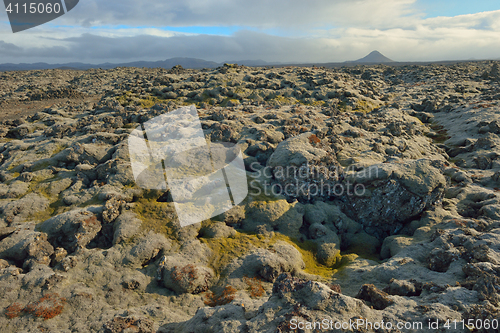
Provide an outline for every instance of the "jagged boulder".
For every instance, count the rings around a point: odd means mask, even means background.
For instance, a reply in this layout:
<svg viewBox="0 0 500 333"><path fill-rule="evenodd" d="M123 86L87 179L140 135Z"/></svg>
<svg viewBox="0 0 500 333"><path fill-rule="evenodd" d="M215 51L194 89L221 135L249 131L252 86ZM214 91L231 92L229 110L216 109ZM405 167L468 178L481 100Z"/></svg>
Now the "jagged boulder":
<svg viewBox="0 0 500 333"><path fill-rule="evenodd" d="M336 159L335 154L330 148L321 144L321 140L313 133L307 132L288 139L279 143L275 150L269 158L266 165L271 168L273 175L279 186L274 187L279 189L278 194L284 195L288 198L295 198L301 201L308 201L315 197L321 197L326 198L334 195L334 189L343 173L343 169Z"/></svg>
<svg viewBox="0 0 500 333"><path fill-rule="evenodd" d="M73 210L53 217L43 222L38 228L40 230L47 233L49 241L56 246L64 248L70 253L80 247L84 247L93 240L101 229L101 223L98 217L100 208L95 207L91 208Z"/></svg>
<svg viewBox="0 0 500 333"><path fill-rule="evenodd" d="M346 213L350 215L365 226L365 231L380 238L396 233L406 223L412 218L418 215L425 209L440 201L447 186L446 180L440 169L440 162L423 159L399 164L381 164L372 166L346 177L346 189L352 189L343 195Z"/></svg>

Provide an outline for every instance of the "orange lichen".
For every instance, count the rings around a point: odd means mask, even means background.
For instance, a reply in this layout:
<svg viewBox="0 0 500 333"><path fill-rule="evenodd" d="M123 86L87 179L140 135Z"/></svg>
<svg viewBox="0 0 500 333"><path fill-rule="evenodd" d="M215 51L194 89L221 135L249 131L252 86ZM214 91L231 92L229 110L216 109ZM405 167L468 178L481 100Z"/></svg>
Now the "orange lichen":
<svg viewBox="0 0 500 333"><path fill-rule="evenodd" d="M340 294L341 292L341 288L339 284L330 284L327 286L331 287L329 288L335 292Z"/></svg>
<svg viewBox="0 0 500 333"><path fill-rule="evenodd" d="M193 264L189 264L181 268L177 267L176 265L171 273L171 277L173 280L178 282L182 280L183 278L187 276L188 280L190 286L192 286L194 279L195 281L198 277L195 267Z"/></svg>
<svg viewBox="0 0 500 333"><path fill-rule="evenodd" d="M255 298L260 297L264 294L265 291L262 285L262 281L255 277L253 278L249 278L245 276L243 279L244 279L245 283L249 286L250 296Z"/></svg>
<svg viewBox="0 0 500 333"><path fill-rule="evenodd" d="M19 303L16 302L12 304L5 309L5 315L10 319L15 318L21 315L21 314L24 310L24 307Z"/></svg>
<svg viewBox="0 0 500 333"><path fill-rule="evenodd" d="M44 318L44 320L50 319L62 313L63 308L66 301L66 299L61 297L56 293L49 293L44 296L40 298L37 302L29 303L24 309L25 312L31 313L35 316Z"/></svg>
<svg viewBox="0 0 500 333"><path fill-rule="evenodd" d="M317 144L322 141L314 134L313 134L307 139L309 139L309 143L312 144Z"/></svg>
<svg viewBox="0 0 500 333"><path fill-rule="evenodd" d="M234 287L230 286L226 286L223 290L219 295L217 295L211 291L209 291L205 294L205 298L204 303L207 305L212 307L226 304L234 300L236 291L237 291Z"/></svg>
<svg viewBox="0 0 500 333"><path fill-rule="evenodd" d="M458 226L465 227L467 225L466 222L467 221L457 219L455 218L451 219L451 220L454 224Z"/></svg>
<svg viewBox="0 0 500 333"><path fill-rule="evenodd" d="M478 104L478 105L473 107L473 109L485 108L489 108L495 106L495 104L488 103L484 103L482 104Z"/></svg>

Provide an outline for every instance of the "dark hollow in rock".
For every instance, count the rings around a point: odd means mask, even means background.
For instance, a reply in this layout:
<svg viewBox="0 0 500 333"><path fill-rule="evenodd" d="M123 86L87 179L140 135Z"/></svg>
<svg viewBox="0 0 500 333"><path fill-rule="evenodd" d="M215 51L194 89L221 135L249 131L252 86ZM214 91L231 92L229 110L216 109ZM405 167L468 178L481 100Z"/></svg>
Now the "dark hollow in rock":
<svg viewBox="0 0 500 333"><path fill-rule="evenodd" d="M466 274L467 278L466 283L463 284L464 287L477 291L479 294L479 300L487 300L497 307L500 303L500 294L499 296L500 288L500 266L489 263L472 263L464 266L462 270Z"/></svg>
<svg viewBox="0 0 500 333"><path fill-rule="evenodd" d="M414 283L411 281L399 280L395 279L391 279L390 284L382 290L390 295L407 296L419 296L422 288L418 289L418 284Z"/></svg>
<svg viewBox="0 0 500 333"><path fill-rule="evenodd" d="M372 284L364 284L356 296L356 298L361 299L368 302L372 305L374 309L381 310L395 303L388 296L388 294L382 291L377 288Z"/></svg>
<svg viewBox="0 0 500 333"><path fill-rule="evenodd" d="M133 316L129 316L125 317L117 316L110 321L104 324L103 327L105 333L120 333L124 332L145 333L154 333L154 324L152 320L147 318L138 318Z"/></svg>
<svg viewBox="0 0 500 333"><path fill-rule="evenodd" d="M280 298L283 298L285 294L297 291L305 287L305 284L309 281L295 277L294 277L289 273L281 273L278 277L274 282L272 292L273 294L277 294Z"/></svg>

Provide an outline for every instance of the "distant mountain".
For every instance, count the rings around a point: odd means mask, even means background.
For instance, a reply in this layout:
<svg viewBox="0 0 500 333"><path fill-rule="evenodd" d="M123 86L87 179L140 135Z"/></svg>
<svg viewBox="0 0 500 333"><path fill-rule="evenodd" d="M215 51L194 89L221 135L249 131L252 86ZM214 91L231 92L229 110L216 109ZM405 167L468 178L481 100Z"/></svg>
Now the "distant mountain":
<svg viewBox="0 0 500 333"><path fill-rule="evenodd" d="M178 57L176 58L172 58L161 61L140 61L124 63L113 63L91 64L81 63L77 62L61 64L49 64L40 62L38 63L29 64L25 63L15 64L10 63L0 64L0 71L25 70L61 69L67 69L86 70L92 68L112 69L118 67L129 67L164 68L169 69L176 65L180 65L185 68L197 69L202 68L215 68L222 65L221 63L194 58L186 58Z"/></svg>
<svg viewBox="0 0 500 333"><path fill-rule="evenodd" d="M195 58L177 57L159 61L139 61L124 63L113 63L89 64L77 62L58 64L49 64L41 62L30 64L24 63L16 64L8 63L0 64L0 71L25 70L61 69L85 70L93 68L110 69L118 67L136 67L140 68L144 67L149 68L164 68L169 69L177 65L180 65L184 68L194 69L209 68L215 68L221 66L225 63L259 67L260 66L267 66L271 64L263 60L249 60L227 61L218 63ZM276 65L280 63L272 63Z"/></svg>
<svg viewBox="0 0 500 333"><path fill-rule="evenodd" d="M198 69L201 68L214 68L219 66L220 64L215 62L202 60L202 59L191 58L187 58L175 57L177 58L172 58L162 61L151 62L147 61L141 61L133 62L118 64L109 64L105 67L100 67L104 69L119 67L134 67L159 68L167 68L169 69L176 65L180 65L184 68Z"/></svg>
<svg viewBox="0 0 500 333"><path fill-rule="evenodd" d="M375 50L370 53L366 56L362 58L355 61L353 62L362 63L387 63L394 62L394 61L386 57L379 52Z"/></svg>
<svg viewBox="0 0 500 333"><path fill-rule="evenodd" d="M60 64L49 64L41 62L30 64L26 63L14 64L10 63L0 64L0 71L27 70L60 69L85 70L93 68L110 69L118 67L136 67L140 68L144 67L149 68L164 68L169 69L177 65L180 65L184 68L194 69L209 68L215 68L221 66L225 63L230 63L248 66L266 66L271 64L263 60L249 60L227 61L219 63L211 61L207 61L202 59L182 57L177 57L159 61L139 61L124 63L113 63L91 64L76 62Z"/></svg>
<svg viewBox="0 0 500 333"><path fill-rule="evenodd" d="M26 63L14 64L10 63L0 64L0 71L22 70L43 69L50 69L59 67L64 65L53 65L45 63L39 62L37 63L28 64Z"/></svg>
<svg viewBox="0 0 500 333"><path fill-rule="evenodd" d="M230 61L226 61L223 63L228 63L241 65L246 66L256 66L254 67L261 66L266 66L271 64L261 59L257 59L259 60L246 60ZM275 64L277 63L272 63Z"/></svg>

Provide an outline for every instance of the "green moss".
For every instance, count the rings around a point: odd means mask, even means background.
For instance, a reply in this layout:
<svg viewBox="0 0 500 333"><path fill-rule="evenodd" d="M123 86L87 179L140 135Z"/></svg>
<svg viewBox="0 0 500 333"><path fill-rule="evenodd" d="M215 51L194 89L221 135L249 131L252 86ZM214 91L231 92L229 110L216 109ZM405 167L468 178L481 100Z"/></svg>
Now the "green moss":
<svg viewBox="0 0 500 333"><path fill-rule="evenodd" d="M314 101L310 102L302 100L300 100L299 103L306 106L317 106L315 107L327 106L327 102L325 101Z"/></svg>
<svg viewBox="0 0 500 333"><path fill-rule="evenodd" d="M140 99L135 97L130 91L126 91L122 95L115 97L118 102L123 106L127 106L132 104L139 105L143 108L150 108L157 104L163 103L167 103L172 101L180 105L185 105L194 103L193 101L187 102L185 97L179 97L175 99L163 99L159 97L150 95L145 98Z"/></svg>
<svg viewBox="0 0 500 333"><path fill-rule="evenodd" d="M345 253L343 254L344 256L349 255L371 260L378 262L380 262L379 252L373 252L368 250L366 246L360 245L356 245L358 246L352 246L346 249Z"/></svg>
<svg viewBox="0 0 500 333"><path fill-rule="evenodd" d="M349 111L347 104L345 101L341 101L338 105L338 107L339 111L344 112Z"/></svg>
<svg viewBox="0 0 500 333"><path fill-rule="evenodd" d="M172 203L158 202L155 200L162 195L160 191L151 190L153 191L146 191L144 196L136 201L134 205L133 210L139 217L142 220L141 229L146 231L151 230L157 233L161 233L169 238L175 238L174 230L177 228L174 224L175 214L175 209Z"/></svg>
<svg viewBox="0 0 500 333"><path fill-rule="evenodd" d="M123 106L127 106L131 103L132 93L131 91L126 91L120 96L116 97L117 101Z"/></svg>
<svg viewBox="0 0 500 333"><path fill-rule="evenodd" d="M287 97L280 95L278 95L268 101L269 104L272 105L294 105L298 103L298 100L295 98L291 97Z"/></svg>
<svg viewBox="0 0 500 333"><path fill-rule="evenodd" d="M14 173L19 175L19 171L20 170L16 171L13 170L21 165L17 163L12 163L14 162L10 163L8 167L6 168L8 172L9 171L14 174Z"/></svg>
<svg viewBox="0 0 500 333"><path fill-rule="evenodd" d="M366 113L370 112L378 106L374 103L367 101L368 100L359 99L356 103L355 107L353 111L362 112Z"/></svg>
<svg viewBox="0 0 500 333"><path fill-rule="evenodd" d="M200 101L194 103L196 106L196 107L200 109L203 108L204 105L203 104L215 105L216 104L216 100L213 98L207 98L209 99L204 100L200 102Z"/></svg>
<svg viewBox="0 0 500 333"><path fill-rule="evenodd" d="M443 126L436 123L431 123L431 129L435 131L436 135L428 135L434 142L435 143L443 143L449 139L451 138L448 134L447 130Z"/></svg>
<svg viewBox="0 0 500 333"><path fill-rule="evenodd" d="M35 163L32 168L33 173L34 172L46 169L47 168L52 165L51 164L48 160L40 160L36 162Z"/></svg>
<svg viewBox="0 0 500 333"><path fill-rule="evenodd" d="M148 96L148 98L139 100L139 104L144 108L150 108L156 104L163 103L167 102L167 100L158 98L159 97L153 96Z"/></svg>
<svg viewBox="0 0 500 333"><path fill-rule="evenodd" d="M230 238L213 238L209 239L201 238L201 241L209 246L213 252L213 255L210 259L209 264L214 270L218 274L234 259L242 256L246 253L255 248L265 248L269 246L271 239L258 235L247 234L238 232L236 235Z"/></svg>
<svg viewBox="0 0 500 333"><path fill-rule="evenodd" d="M227 107L229 102L231 101L234 104L232 105L236 105L240 104L240 101L236 99L232 98L225 98L220 104L219 102L219 106L223 107Z"/></svg>
<svg viewBox="0 0 500 333"><path fill-rule="evenodd" d="M57 198L57 200L50 203L48 208L44 211L40 211L36 213L31 216L31 219L37 222L42 222L52 217L62 213L70 210L70 207L69 207L63 203L62 199Z"/></svg>
<svg viewBox="0 0 500 333"><path fill-rule="evenodd" d="M64 204L63 200L59 196L55 198L50 194L47 191L49 183L58 176L52 178L43 180L38 182L34 179L31 183L29 189L25 194L35 193L40 195L48 199L50 203L47 209L43 211L40 211L29 217L36 222L42 222L54 216L69 210L72 208Z"/></svg>
<svg viewBox="0 0 500 333"><path fill-rule="evenodd" d="M36 193L43 196L49 200L50 204L46 210L37 212L31 216L31 220L32 219L37 222L42 222L52 217L70 209L71 208L63 203L62 199L58 197L54 199L54 197L50 195L47 191L47 186L42 186L47 184L45 182L41 182L36 184L32 185L27 193Z"/></svg>
<svg viewBox="0 0 500 333"><path fill-rule="evenodd" d="M68 147L64 145L59 145L52 151L51 158L53 157Z"/></svg>
<svg viewBox="0 0 500 333"><path fill-rule="evenodd" d="M248 177L247 181L249 190L248 196L246 198L243 202L245 203L254 202L268 202L286 199L282 196L277 196L273 195L272 191L268 189L267 192L270 195L267 195L264 187L258 180L251 177ZM253 203L254 205L257 203Z"/></svg>
<svg viewBox="0 0 500 333"><path fill-rule="evenodd" d="M79 205L81 207L85 207L95 205L104 205L102 204L106 203L98 199L98 195L94 196L89 200Z"/></svg>
<svg viewBox="0 0 500 333"><path fill-rule="evenodd" d="M306 266L304 270L307 273L317 275L329 280L336 271L335 267L330 267L323 265L319 263L316 257L317 248L317 244L309 240L301 242L282 235L280 236L284 238L283 240L291 244L302 254L302 258ZM339 262L341 257L339 253L338 258Z"/></svg>
<svg viewBox="0 0 500 333"><path fill-rule="evenodd" d="M213 252L213 256L210 260L209 264L217 274L221 274L224 268L233 260L244 255L253 249L258 248L268 248L278 241L283 241L294 246L301 254L306 267L304 271L308 273L320 276L326 279L330 279L337 270L320 264L316 259L316 244L311 241L307 241L301 242L276 232L273 237L266 237L262 235L257 235L243 232L239 232L231 238L219 238L207 239L201 238L200 240L209 246Z"/></svg>
<svg viewBox="0 0 500 333"><path fill-rule="evenodd" d="M12 138L2 137L4 138L0 138L0 143L6 143L14 140L16 139Z"/></svg>
<svg viewBox="0 0 500 333"><path fill-rule="evenodd" d="M206 103L212 99L206 92L203 92L201 95L201 101L197 101L198 104L201 103L205 102Z"/></svg>
<svg viewBox="0 0 500 333"><path fill-rule="evenodd" d="M247 93L247 90L239 86L238 85L235 89L234 87L234 93L239 94L243 94Z"/></svg>
<svg viewBox="0 0 500 333"><path fill-rule="evenodd" d="M138 123L128 123L124 125L123 128L125 128L129 129L133 128L135 129L138 125Z"/></svg>

